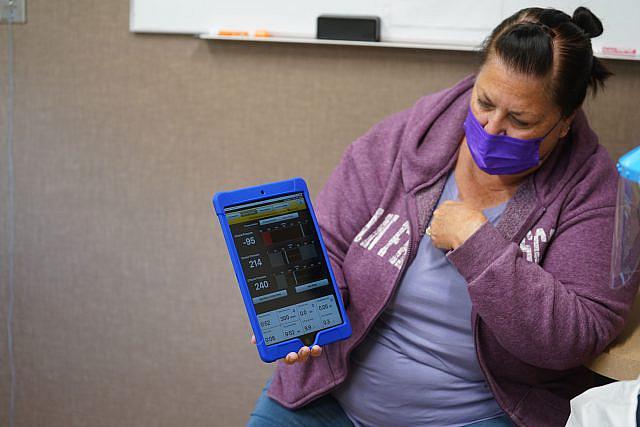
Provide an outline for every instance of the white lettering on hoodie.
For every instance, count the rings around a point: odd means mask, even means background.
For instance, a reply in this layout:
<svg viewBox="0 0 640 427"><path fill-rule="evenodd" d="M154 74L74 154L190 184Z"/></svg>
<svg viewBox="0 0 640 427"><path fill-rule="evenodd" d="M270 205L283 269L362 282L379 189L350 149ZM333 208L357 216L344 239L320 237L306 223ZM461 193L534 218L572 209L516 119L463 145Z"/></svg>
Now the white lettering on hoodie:
<svg viewBox="0 0 640 427"><path fill-rule="evenodd" d="M365 237L384 213L384 209L378 208L371 218L355 237L354 241L367 250L372 251L388 233L387 233L392 227L395 231L385 242L383 239L384 245L375 253L380 257L386 260L396 268L401 269L407 255L410 238L410 225L408 220L403 222L397 229L393 228L400 215L390 213L386 215L384 219L372 233ZM393 247L399 247L395 252L389 250ZM389 258L388 254L392 254Z"/></svg>
<svg viewBox="0 0 640 427"><path fill-rule="evenodd" d="M548 236L544 229L539 227L535 229L535 233L532 229L525 236L520 243L520 248L524 254L527 261L539 264L541 259L541 244L546 243L550 240L556 229L551 229Z"/></svg>

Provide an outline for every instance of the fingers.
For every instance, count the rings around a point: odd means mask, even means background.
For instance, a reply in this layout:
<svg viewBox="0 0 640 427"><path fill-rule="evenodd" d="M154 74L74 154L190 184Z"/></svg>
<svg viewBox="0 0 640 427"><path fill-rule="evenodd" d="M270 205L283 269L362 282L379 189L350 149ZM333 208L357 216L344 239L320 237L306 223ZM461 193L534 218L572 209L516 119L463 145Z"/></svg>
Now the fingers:
<svg viewBox="0 0 640 427"><path fill-rule="evenodd" d="M322 352L322 348L320 346L316 345L315 345L311 348L310 352L311 356L316 357L320 356Z"/></svg>
<svg viewBox="0 0 640 427"><path fill-rule="evenodd" d="M307 360L309 356L316 357L320 356L322 352L322 347L315 345L311 348L305 346L301 347L298 352L290 352L283 360L285 363L291 365L297 362L303 362ZM250 340L251 344L256 344L256 338L253 333Z"/></svg>
<svg viewBox="0 0 640 427"><path fill-rule="evenodd" d="M302 346L298 352L298 360L301 362L303 362L307 360L310 354L310 350L309 347L305 346Z"/></svg>
<svg viewBox="0 0 640 427"><path fill-rule="evenodd" d="M286 357L283 359L285 363L291 365L299 361L302 362L308 358L310 354L313 354L312 350L308 349L310 348L305 346L300 349L298 353L292 352L288 353ZM251 344L256 344L256 339L254 334L252 334L251 339ZM314 346L314 348L317 347L319 346Z"/></svg>
<svg viewBox="0 0 640 427"><path fill-rule="evenodd" d="M294 352L291 352L287 354L288 355L284 358L284 362L287 364L291 365L298 361L298 354Z"/></svg>
<svg viewBox="0 0 640 427"><path fill-rule="evenodd" d="M298 353L294 352L290 352L283 360L286 364L290 365L294 364L298 362L304 362L310 357L308 356L317 357L322 354L322 349L319 345L314 345L311 349L306 346L301 347Z"/></svg>

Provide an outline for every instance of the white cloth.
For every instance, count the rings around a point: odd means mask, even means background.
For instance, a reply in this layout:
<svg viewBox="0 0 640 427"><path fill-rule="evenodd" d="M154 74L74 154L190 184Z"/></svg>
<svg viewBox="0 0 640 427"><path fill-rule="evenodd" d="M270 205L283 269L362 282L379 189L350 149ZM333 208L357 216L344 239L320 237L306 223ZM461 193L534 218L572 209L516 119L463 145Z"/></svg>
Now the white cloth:
<svg viewBox="0 0 640 427"><path fill-rule="evenodd" d="M633 381L618 381L603 386L590 389L576 397L570 401L571 411L566 427L636 427L636 414L640 389L640 377Z"/></svg>

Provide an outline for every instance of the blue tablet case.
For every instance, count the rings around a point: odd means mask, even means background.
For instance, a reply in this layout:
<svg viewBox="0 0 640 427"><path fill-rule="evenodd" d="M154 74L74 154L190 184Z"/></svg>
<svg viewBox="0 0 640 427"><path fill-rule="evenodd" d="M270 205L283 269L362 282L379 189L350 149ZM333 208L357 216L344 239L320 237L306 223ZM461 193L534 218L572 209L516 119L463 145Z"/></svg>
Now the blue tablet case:
<svg viewBox="0 0 640 427"><path fill-rule="evenodd" d="M243 299L256 339L257 348L262 361L271 362L284 357L290 352L296 352L304 345L324 345L347 338L351 335L351 326L347 316L338 286L333 273L313 208L311 204L307 186L302 177L293 179L225 192L216 193L213 198L213 204L220 223ZM325 279L300 285L296 280L296 286L288 286L284 283L278 283L278 291L272 291L263 295L255 296L258 288L265 283L250 277L246 278L241 259L235 243L239 235L234 238L229 221L236 222L247 221L239 217L246 215L267 219L255 219L261 223L289 217L283 216L270 218L260 213L260 206L268 211L273 204L266 205L260 202L267 202L274 198L285 204L297 204L301 207L305 202L322 254L316 254L321 264L325 265L330 279L330 284ZM276 298L287 298L294 293L297 303L259 314L255 305L273 304ZM323 287L325 294L329 288L324 285L331 285L333 294L301 301L305 294L316 292L315 288ZM271 263L273 254L252 259L255 255L243 256L246 268L252 262ZM264 239L264 234L258 236L253 233L247 242L254 242L258 239ZM272 282L286 282L284 280L267 281L266 287L272 286ZM314 247L305 250L305 254L314 253ZM272 322L282 322L271 330ZM296 335L291 339L286 338L287 333ZM298 336L299 332L304 332L309 327L309 332ZM275 253L276 264L280 262L277 253ZM263 336L261 322L267 333ZM320 309L331 311L323 313L321 318ZM312 226L307 219L305 227ZM248 279L252 280L250 292ZM298 216L296 212L287 214ZM253 285L256 289L252 297ZM301 209L305 216L307 211ZM289 320L289 314L294 318ZM287 323L281 320L287 318Z"/></svg>

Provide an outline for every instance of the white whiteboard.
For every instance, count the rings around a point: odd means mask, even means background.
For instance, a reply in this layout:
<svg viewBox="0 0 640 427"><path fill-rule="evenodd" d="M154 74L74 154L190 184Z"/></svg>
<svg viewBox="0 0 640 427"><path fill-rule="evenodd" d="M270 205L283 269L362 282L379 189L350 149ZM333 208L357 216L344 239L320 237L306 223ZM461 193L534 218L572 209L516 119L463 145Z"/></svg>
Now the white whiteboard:
<svg viewBox="0 0 640 427"><path fill-rule="evenodd" d="M220 30L248 31L251 35L257 30L267 30L279 38L295 37L310 39L315 38L317 16L324 14L373 15L381 17L381 42L414 43L425 45L445 45L453 49L467 50L478 47L493 28L503 19L525 6L554 7L570 14L580 5L588 7L602 20L605 31L602 36L593 39L594 50L599 56L623 58L640 60L640 0L564 0L533 2L518 0L328 0L321 1L301 0L236 0L223 2L212 0L183 0L179 2L168 0L130 0L130 30L136 32L199 34L216 34Z"/></svg>

